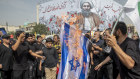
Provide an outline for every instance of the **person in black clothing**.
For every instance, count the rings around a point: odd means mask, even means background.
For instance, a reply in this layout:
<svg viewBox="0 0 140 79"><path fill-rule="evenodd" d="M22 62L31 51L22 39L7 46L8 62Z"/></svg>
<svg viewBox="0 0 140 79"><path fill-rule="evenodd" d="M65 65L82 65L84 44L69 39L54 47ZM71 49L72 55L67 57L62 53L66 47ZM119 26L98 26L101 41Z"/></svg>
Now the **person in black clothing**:
<svg viewBox="0 0 140 79"><path fill-rule="evenodd" d="M29 61L28 59L29 67L29 79L36 79L36 72L37 66L37 62L35 57L31 55L29 55ZM26 37L26 42L28 45L30 50L32 50L35 54L36 52L36 50L34 45L33 36L32 34L28 34L27 32Z"/></svg>
<svg viewBox="0 0 140 79"><path fill-rule="evenodd" d="M42 40L44 39L40 36L37 36L37 40L35 44L34 42L34 44L36 51L36 52L43 51L41 50L45 47L43 43L42 45ZM38 79L42 79L42 77L45 77L45 71L43 66L42 69L39 69L40 61L40 59L37 59L37 76L36 74L37 78ZM42 52L39 52L41 53L37 53L40 55L42 55Z"/></svg>
<svg viewBox="0 0 140 79"><path fill-rule="evenodd" d="M136 33L132 35L132 38L135 42L138 48L137 49L139 52L139 45L140 41L139 38L138 33Z"/></svg>
<svg viewBox="0 0 140 79"><path fill-rule="evenodd" d="M10 40L10 36L8 35L4 35L2 36L3 42L4 43L0 45L0 71L2 79L11 79L12 70L13 60L13 54L10 44L9 46Z"/></svg>
<svg viewBox="0 0 140 79"><path fill-rule="evenodd" d="M120 73L117 78L126 79L140 79L140 59L139 57L140 55L137 50L137 47L134 41L131 39L127 37L127 27L125 23L123 22L118 22L116 27L114 33L115 36L111 36L109 34L107 40L108 40L107 44L111 47L113 48L111 52L110 56L109 56L95 68L96 70L100 68L103 65L112 59L116 64L119 70L119 74ZM118 41L118 45L117 43Z"/></svg>
<svg viewBox="0 0 140 79"><path fill-rule="evenodd" d="M99 64L101 61L101 55L100 55L102 51L102 48L104 41L100 39L100 32L98 31L97 30L94 34L94 38L93 36L94 40L92 40L93 45L92 46L91 50L92 50L90 53L91 63L91 67L88 79L99 79L101 75L100 72L101 71L96 71L94 70L95 66Z"/></svg>
<svg viewBox="0 0 140 79"><path fill-rule="evenodd" d="M37 42L34 44L35 46L36 51L39 51L41 50L46 46L43 44L42 43L43 38L41 36L37 36Z"/></svg>
<svg viewBox="0 0 140 79"><path fill-rule="evenodd" d="M58 68L55 68L59 65L57 64L58 62L58 54L56 48L52 47L53 40L51 38L47 38L46 41L46 46L47 47L43 48L43 56L47 57L46 58L44 61L43 66L45 66L45 72L46 76L45 74L46 78L47 79L56 79L56 69ZM41 61L40 63L40 68L41 66Z"/></svg>
<svg viewBox="0 0 140 79"><path fill-rule="evenodd" d="M29 67L28 63L29 55L30 55L43 59L43 57L39 55L38 55L32 51L28 45L24 40L25 40L25 33L22 31L17 31L16 34L17 40L15 44L13 45L12 46L14 57L13 72L13 79L28 79L29 78L28 75L28 67Z"/></svg>
<svg viewBox="0 0 140 79"><path fill-rule="evenodd" d="M113 66L112 62L114 61L110 61L104 65L100 70L100 75L101 73L100 79L104 79L102 78L107 79L114 79L113 76ZM108 55L109 57L109 55L111 51L111 46L110 48L107 44L107 40L106 42L107 35L110 35L111 33L111 28L107 28L109 29L106 29L103 35L104 43L102 47L102 52L100 53L101 55L101 61L103 61ZM116 72L116 71L115 70L115 72Z"/></svg>
<svg viewBox="0 0 140 79"><path fill-rule="evenodd" d="M29 34L32 36L32 40L31 40L33 44L37 42L36 40L36 36L33 34Z"/></svg>

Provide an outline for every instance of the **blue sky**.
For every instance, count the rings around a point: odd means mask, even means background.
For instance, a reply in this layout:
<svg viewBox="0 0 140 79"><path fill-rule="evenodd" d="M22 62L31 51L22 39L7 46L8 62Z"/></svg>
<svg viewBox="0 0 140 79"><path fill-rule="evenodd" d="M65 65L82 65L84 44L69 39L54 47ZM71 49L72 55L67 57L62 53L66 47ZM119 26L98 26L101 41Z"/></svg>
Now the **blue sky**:
<svg viewBox="0 0 140 79"><path fill-rule="evenodd" d="M13 25L17 26L20 25L24 25L25 22L36 22L36 5L38 4L39 0L0 0L0 25L5 25L7 21L8 23L8 25Z"/></svg>

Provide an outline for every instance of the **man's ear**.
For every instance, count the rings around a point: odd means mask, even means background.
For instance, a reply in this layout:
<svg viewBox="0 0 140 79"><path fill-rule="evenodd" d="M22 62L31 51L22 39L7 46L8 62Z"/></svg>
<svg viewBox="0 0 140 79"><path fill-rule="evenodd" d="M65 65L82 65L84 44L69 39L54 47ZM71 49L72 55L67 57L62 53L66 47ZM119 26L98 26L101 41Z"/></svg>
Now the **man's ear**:
<svg viewBox="0 0 140 79"><path fill-rule="evenodd" d="M118 35L120 35L122 33L120 29L116 30L118 31Z"/></svg>
<svg viewBox="0 0 140 79"><path fill-rule="evenodd" d="M15 38L18 39L18 36Z"/></svg>

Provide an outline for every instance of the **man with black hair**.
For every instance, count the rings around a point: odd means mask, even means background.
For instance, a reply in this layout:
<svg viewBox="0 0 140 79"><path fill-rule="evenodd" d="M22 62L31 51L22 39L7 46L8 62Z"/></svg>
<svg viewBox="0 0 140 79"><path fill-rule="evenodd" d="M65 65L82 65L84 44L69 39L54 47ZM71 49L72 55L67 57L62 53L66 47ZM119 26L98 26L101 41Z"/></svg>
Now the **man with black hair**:
<svg viewBox="0 0 140 79"><path fill-rule="evenodd" d="M61 62L61 48L60 39L59 35L54 35L53 38L53 46L56 48L59 58L57 69L57 72L56 77L58 75L60 62Z"/></svg>
<svg viewBox="0 0 140 79"><path fill-rule="evenodd" d="M57 65L58 61L58 56L56 48L52 47L53 41L51 38L47 38L46 41L45 45L47 46L44 48L43 49L43 56L47 57L46 58L43 63L43 66L45 66L45 73L46 79L56 79L56 72L57 68L56 68L58 64ZM41 68L41 61L40 63L40 70Z"/></svg>
<svg viewBox="0 0 140 79"><path fill-rule="evenodd" d="M107 44L106 38L107 40L107 36L111 34L111 29L109 28L105 30L103 35L104 43L102 47L102 52L100 54L101 56L100 57L102 62L107 56L109 56L111 50L111 46L110 48ZM114 79L113 76L113 70L112 61L111 61L107 63L100 69L100 73L101 75L99 79L103 79L101 78L108 79Z"/></svg>
<svg viewBox="0 0 140 79"><path fill-rule="evenodd" d="M29 56L29 61L28 59L29 67L29 79L35 79L36 75L37 64L36 59L34 56L30 55ZM30 49L31 50L35 53L36 53L36 49L33 41L33 35L32 34L28 34L27 32L26 37L26 42L28 45Z"/></svg>
<svg viewBox="0 0 140 79"><path fill-rule="evenodd" d="M34 43L38 42L36 40L36 36L34 34L30 34L32 35L32 42Z"/></svg>
<svg viewBox="0 0 140 79"><path fill-rule="evenodd" d="M114 33L115 36L112 36L108 35L107 42L108 40L107 44L111 47L113 48L110 55L94 69L96 70L100 69L102 66L103 65L112 59L116 64L119 70L119 73L117 78L126 79L140 79L140 57L139 59L140 54L137 51L137 47L134 41L131 39L127 37L127 27L125 23L123 22L118 22L116 27ZM117 43L118 41L118 45Z"/></svg>
<svg viewBox="0 0 140 79"><path fill-rule="evenodd" d="M17 40L15 44L13 45L12 46L14 57L13 72L13 79L28 79L29 78L28 75L28 67L29 67L28 63L29 55L30 55L43 59L43 57L34 53L30 48L26 42L25 44L25 32L23 31L18 31L17 30L16 35Z"/></svg>
<svg viewBox="0 0 140 79"><path fill-rule="evenodd" d="M43 48L45 47L43 43L42 45L42 42L43 38L39 35L38 37L37 35L37 40L35 44L34 42L34 44L36 51L36 53L37 51L39 55L42 55L43 52L42 51ZM45 76L44 72L45 73L44 67L41 68L43 69L39 69L40 59L37 58L37 76L36 74L37 78L38 79L42 79L40 78ZM39 52L40 52L40 53L39 54Z"/></svg>
<svg viewBox="0 0 140 79"><path fill-rule="evenodd" d="M38 42L34 43L36 50L37 51L41 50L45 47L43 43L42 45L42 40L44 39L40 36L37 36L37 41Z"/></svg>
<svg viewBox="0 0 140 79"><path fill-rule="evenodd" d="M11 46L9 45L10 43L10 36L6 34L7 35L4 35L2 36L3 44L0 44L0 71L2 79L11 79L12 72L13 58L13 54Z"/></svg>

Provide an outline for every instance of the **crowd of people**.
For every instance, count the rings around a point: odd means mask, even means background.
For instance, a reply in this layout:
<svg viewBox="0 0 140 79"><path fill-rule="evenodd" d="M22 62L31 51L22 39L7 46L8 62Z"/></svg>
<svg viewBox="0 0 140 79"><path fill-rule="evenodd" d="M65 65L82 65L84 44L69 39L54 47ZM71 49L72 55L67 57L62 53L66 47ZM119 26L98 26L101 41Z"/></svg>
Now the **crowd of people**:
<svg viewBox="0 0 140 79"><path fill-rule="evenodd" d="M1 36L2 40L1 44L0 45L0 79L40 79L44 78L51 79L56 79L56 72L58 69L61 57L61 49L59 41L59 37L58 35L54 35L53 39L49 38L46 39L44 45L42 42L43 38L41 36L37 36L37 38L35 38L35 35L27 33L26 33L23 31L17 31L15 35L17 40L11 40L10 36L6 34Z"/></svg>
<svg viewBox="0 0 140 79"><path fill-rule="evenodd" d="M1 35L0 38L2 38L2 41L0 45L0 79L56 79L58 74L59 69L61 60L61 48L60 39L59 35L54 35L52 40L51 38L44 39L40 36L35 37L35 35L27 33L23 31L17 31L15 34L16 40L10 38L10 36L6 34L5 35ZM86 36L90 41L89 45L88 46L88 52L90 56L90 62L88 74L88 78L86 79L140 79L140 64L139 59L140 61L139 44L139 39L138 34L133 34L132 39L127 37L127 28L124 22L118 22L114 32L114 37L111 33L111 28L106 29L102 34L99 30L95 31L93 36L91 36L91 32L90 31L85 34L85 38ZM45 43L41 42L45 39Z"/></svg>

